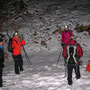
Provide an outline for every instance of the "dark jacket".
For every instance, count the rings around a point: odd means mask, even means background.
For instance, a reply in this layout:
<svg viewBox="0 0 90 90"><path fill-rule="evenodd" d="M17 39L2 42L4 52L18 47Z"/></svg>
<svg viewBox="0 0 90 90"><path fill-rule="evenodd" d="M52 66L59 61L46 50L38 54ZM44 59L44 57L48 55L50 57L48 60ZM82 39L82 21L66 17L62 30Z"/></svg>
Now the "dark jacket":
<svg viewBox="0 0 90 90"><path fill-rule="evenodd" d="M3 68L4 66L4 50L0 48L0 68Z"/></svg>

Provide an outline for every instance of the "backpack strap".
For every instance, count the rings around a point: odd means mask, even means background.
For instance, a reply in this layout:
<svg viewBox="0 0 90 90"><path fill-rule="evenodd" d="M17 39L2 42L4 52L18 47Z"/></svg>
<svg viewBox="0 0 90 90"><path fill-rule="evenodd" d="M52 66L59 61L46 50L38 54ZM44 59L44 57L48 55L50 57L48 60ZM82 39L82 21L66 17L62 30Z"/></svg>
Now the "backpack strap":
<svg viewBox="0 0 90 90"><path fill-rule="evenodd" d="M71 30L66 31L69 32L69 33L71 37ZM63 33L63 39L64 41L64 36L65 30Z"/></svg>
<svg viewBox="0 0 90 90"><path fill-rule="evenodd" d="M17 40L14 39L13 41L16 41L17 45L18 44Z"/></svg>
<svg viewBox="0 0 90 90"><path fill-rule="evenodd" d="M15 39L11 41L16 41L17 45L18 43ZM13 49L15 48L14 46Z"/></svg>
<svg viewBox="0 0 90 90"><path fill-rule="evenodd" d="M68 53L67 62L68 64L70 56L69 52L69 48L72 47L74 48L73 58L75 63L77 64L77 61L75 55L77 52L77 43L74 45L72 45L68 44L67 47L67 55Z"/></svg>
<svg viewBox="0 0 90 90"><path fill-rule="evenodd" d="M71 30L69 30L69 33L71 37Z"/></svg>

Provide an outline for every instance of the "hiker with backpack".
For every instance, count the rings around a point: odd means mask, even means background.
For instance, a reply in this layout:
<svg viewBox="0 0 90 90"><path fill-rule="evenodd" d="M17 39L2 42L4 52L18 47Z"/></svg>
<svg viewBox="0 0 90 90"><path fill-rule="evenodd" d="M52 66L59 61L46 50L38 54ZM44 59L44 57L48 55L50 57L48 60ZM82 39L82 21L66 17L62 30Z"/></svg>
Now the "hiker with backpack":
<svg viewBox="0 0 90 90"><path fill-rule="evenodd" d="M3 44L3 40L0 36L0 87L3 87L3 82L2 77L4 65L4 49Z"/></svg>
<svg viewBox="0 0 90 90"><path fill-rule="evenodd" d="M79 79L81 77L80 72L80 67L79 69L80 63L80 57L83 56L83 52L81 47L80 44L79 45L76 41L76 37L72 36L70 39L69 43L66 45L65 46L63 50L63 54L62 52L64 59L65 57L65 63L67 66L67 71L68 77L67 75L68 84L71 85L72 85L73 81L72 83L72 74L73 68L75 70L76 78L77 79Z"/></svg>
<svg viewBox="0 0 90 90"><path fill-rule="evenodd" d="M61 44L64 49L64 46L68 44L69 41L71 36L73 36L73 33L70 29L69 31L69 26L65 26L64 29L64 30L61 35Z"/></svg>
<svg viewBox="0 0 90 90"><path fill-rule="evenodd" d="M15 31L14 36L12 39L12 46L13 50L12 55L14 59L15 67L15 74L20 74L20 71L23 71L23 60L21 54L21 45L25 45L25 42L23 38L21 38L21 41L19 36L17 31L16 33Z"/></svg>

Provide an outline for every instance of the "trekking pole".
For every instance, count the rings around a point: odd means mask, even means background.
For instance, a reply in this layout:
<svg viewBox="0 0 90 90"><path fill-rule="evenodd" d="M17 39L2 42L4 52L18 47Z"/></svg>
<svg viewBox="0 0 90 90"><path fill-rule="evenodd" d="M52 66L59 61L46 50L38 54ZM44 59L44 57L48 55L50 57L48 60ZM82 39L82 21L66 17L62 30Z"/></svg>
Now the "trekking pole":
<svg viewBox="0 0 90 90"><path fill-rule="evenodd" d="M76 65L76 72L78 75L78 65Z"/></svg>
<svg viewBox="0 0 90 90"><path fill-rule="evenodd" d="M57 62L57 66L58 64L59 63L62 50L62 48L59 54L59 55Z"/></svg>
<svg viewBox="0 0 90 90"><path fill-rule="evenodd" d="M25 49L23 45L22 46L23 50L25 54L27 61L29 65L32 65L30 60Z"/></svg>
<svg viewBox="0 0 90 90"><path fill-rule="evenodd" d="M67 77L67 72L68 74L67 69L67 64L65 64L65 77Z"/></svg>

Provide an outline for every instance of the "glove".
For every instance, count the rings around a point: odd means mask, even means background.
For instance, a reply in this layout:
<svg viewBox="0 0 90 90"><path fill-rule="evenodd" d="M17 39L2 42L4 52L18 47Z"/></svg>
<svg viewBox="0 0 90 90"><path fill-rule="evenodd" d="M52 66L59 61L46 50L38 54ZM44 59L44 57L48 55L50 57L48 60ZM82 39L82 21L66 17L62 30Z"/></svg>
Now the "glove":
<svg viewBox="0 0 90 90"><path fill-rule="evenodd" d="M78 65L82 66L80 65L82 65L82 61L78 61L77 64Z"/></svg>
<svg viewBox="0 0 90 90"><path fill-rule="evenodd" d="M76 63L79 65L79 62Z"/></svg>

